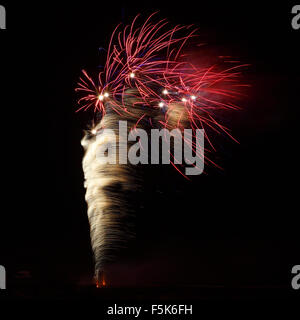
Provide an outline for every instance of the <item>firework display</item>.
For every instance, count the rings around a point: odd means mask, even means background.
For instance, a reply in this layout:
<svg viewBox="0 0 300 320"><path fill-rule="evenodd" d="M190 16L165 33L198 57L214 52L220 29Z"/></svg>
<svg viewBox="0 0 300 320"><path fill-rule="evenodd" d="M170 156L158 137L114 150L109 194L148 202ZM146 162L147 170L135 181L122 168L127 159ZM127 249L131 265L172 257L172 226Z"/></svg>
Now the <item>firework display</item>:
<svg viewBox="0 0 300 320"><path fill-rule="evenodd" d="M128 194L136 191L140 182L138 169L131 164L103 164L97 156L97 150L108 141L116 144L110 135L102 135L103 129L110 128L118 136L118 121L125 120L129 123L128 132L140 128L147 130L154 128L171 130L176 129L182 131L187 128L191 129L191 137L184 137L191 150L199 157L204 157L204 163L214 163L203 153L214 149L210 136L213 132L224 133L234 139L227 128L217 119L216 114L222 110L237 109L236 100L239 96L242 85L239 80L242 65L235 61L230 61L226 64L222 58L219 63L207 66L201 62L201 52L195 41L197 41L196 30L191 26L176 26L170 29L167 20L152 22L155 17L153 13L144 23L139 23L139 17L135 18L131 25L123 27L119 26L114 30L108 48L106 62L95 80L84 69L76 90L80 94L78 111L91 109L97 114L99 121L93 125L81 141L85 151L83 166L85 177L86 197L91 233L91 238L95 259L95 275L99 286L106 285L103 273L108 263L114 256L115 251L126 244L127 239L134 235L126 221L133 214ZM197 129L204 129L207 147L200 152L193 138ZM171 165L186 178L181 166L177 164L173 153L170 148Z"/></svg>

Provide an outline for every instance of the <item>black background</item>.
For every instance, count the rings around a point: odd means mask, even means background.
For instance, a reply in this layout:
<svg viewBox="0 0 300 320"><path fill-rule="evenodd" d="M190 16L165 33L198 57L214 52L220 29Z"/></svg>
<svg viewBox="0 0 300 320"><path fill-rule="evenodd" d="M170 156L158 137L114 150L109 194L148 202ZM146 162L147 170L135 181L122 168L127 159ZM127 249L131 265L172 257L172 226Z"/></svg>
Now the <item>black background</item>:
<svg viewBox="0 0 300 320"><path fill-rule="evenodd" d="M159 9L159 18L166 18L173 24L195 24L199 29L200 39L215 53L221 55L233 55L251 66L244 72L244 79L251 87L241 105L243 109L229 114L225 121L240 144L223 137L217 139L217 152L214 158L224 169L207 168L207 173L188 182L174 172L147 180L149 194L146 198L146 208L140 212L140 227L137 245L127 260L114 267L116 285L147 286L186 286L243 288L290 288L292 266L299 263L297 207L291 205L297 197L298 181L298 158L294 153L297 149L296 135L297 127L287 120L299 106L299 48L300 32L291 28L291 6L286 1L257 3L228 2L221 4L201 1L178 3L115 3L82 1L75 4L63 4L55 2L16 4L2 2L7 11L7 29L0 32L1 54L1 100L3 179L1 221L1 242L0 263L7 268L9 285L13 295L25 295L34 287L37 291L69 286L87 286L92 284L93 265L83 185L81 138L91 116L87 113L75 113L77 96L74 91L81 69L94 70L100 65L100 47L107 47L110 34L119 22L128 23L139 13L144 17Z"/></svg>

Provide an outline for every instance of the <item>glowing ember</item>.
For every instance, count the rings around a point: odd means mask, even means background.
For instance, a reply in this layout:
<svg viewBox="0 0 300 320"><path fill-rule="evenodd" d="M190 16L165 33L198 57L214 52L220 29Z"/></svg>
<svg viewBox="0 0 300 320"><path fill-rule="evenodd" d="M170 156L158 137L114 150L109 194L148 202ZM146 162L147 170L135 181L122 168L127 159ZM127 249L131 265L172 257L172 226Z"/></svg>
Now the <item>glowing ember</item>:
<svg viewBox="0 0 300 320"><path fill-rule="evenodd" d="M95 278L96 286L96 288L102 288L106 286L106 282L104 277L104 273L103 272L99 272L98 277Z"/></svg>

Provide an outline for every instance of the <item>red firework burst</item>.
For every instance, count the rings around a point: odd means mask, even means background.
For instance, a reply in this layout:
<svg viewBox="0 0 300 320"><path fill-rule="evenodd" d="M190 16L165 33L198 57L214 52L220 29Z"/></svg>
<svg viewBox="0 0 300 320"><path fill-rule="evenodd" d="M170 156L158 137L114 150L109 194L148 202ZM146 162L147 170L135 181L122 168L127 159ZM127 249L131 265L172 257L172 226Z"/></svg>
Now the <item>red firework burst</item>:
<svg viewBox="0 0 300 320"><path fill-rule="evenodd" d="M227 109L235 109L239 108L232 102L240 95L239 87L243 85L239 83L240 68L246 65L235 65L221 69L220 66L214 65L207 67L201 67L196 63L192 63L192 56L184 52L188 42L195 38L196 29L189 26L176 26L169 29L167 20L161 20L156 23L151 22L154 13L140 26L136 26L138 15L131 24L120 30L120 24L113 32L109 45L105 65L99 74L96 82L84 71L76 89L85 95L79 99L80 110L86 110L92 107L95 112L105 113L105 103L108 99L111 106L117 112L121 109L126 111L123 102L128 89L135 88L144 106L150 108L161 108L165 119L159 123L164 128L169 128L169 115L172 110L172 105L180 102L183 106L183 111L188 116L189 126L194 131L198 128L205 129L209 128L218 132L223 131L232 138L228 129L216 120L215 115L216 111ZM176 125L181 131L184 127L180 116ZM208 136L206 135L209 144L213 147ZM191 143L191 148L196 147Z"/></svg>

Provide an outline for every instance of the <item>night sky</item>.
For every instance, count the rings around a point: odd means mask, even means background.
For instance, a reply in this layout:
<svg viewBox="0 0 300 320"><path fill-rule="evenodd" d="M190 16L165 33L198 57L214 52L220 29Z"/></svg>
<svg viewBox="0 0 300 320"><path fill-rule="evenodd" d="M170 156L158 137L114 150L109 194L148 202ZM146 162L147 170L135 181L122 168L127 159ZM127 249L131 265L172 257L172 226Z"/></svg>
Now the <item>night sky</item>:
<svg viewBox="0 0 300 320"><path fill-rule="evenodd" d="M243 3L185 2L184 6L164 1L163 6L146 3L140 5L82 1L77 4L46 3L13 5L2 1L7 11L7 30L0 31L1 55L1 101L3 178L1 221L0 263L6 267L11 288L45 287L87 286L92 284L93 262L86 211L81 164L83 152L80 143L83 133L92 118L92 113L76 113L76 94L74 90L82 69L95 72L101 63L101 47L107 47L110 34L119 22L128 23L139 13L144 17L159 9L159 18L166 18L173 24L193 24L199 28L200 42L206 43L203 54L232 55L250 66L244 72L242 80L251 85L241 103L242 110L230 112L224 121L241 144L221 136L215 139L217 151L212 157L224 169L206 168L207 174L196 177L189 182L169 168L147 177L145 181L147 191L143 198L144 207L138 210L137 241L119 263L112 266L113 284L138 287L183 285L245 287L289 287L292 266L300 263L296 248L298 239L296 223L297 207L292 208L292 203L297 197L298 158L293 154L297 148L296 127L288 123L289 118L299 105L299 48L300 32L291 28L291 7L284 3Z"/></svg>

